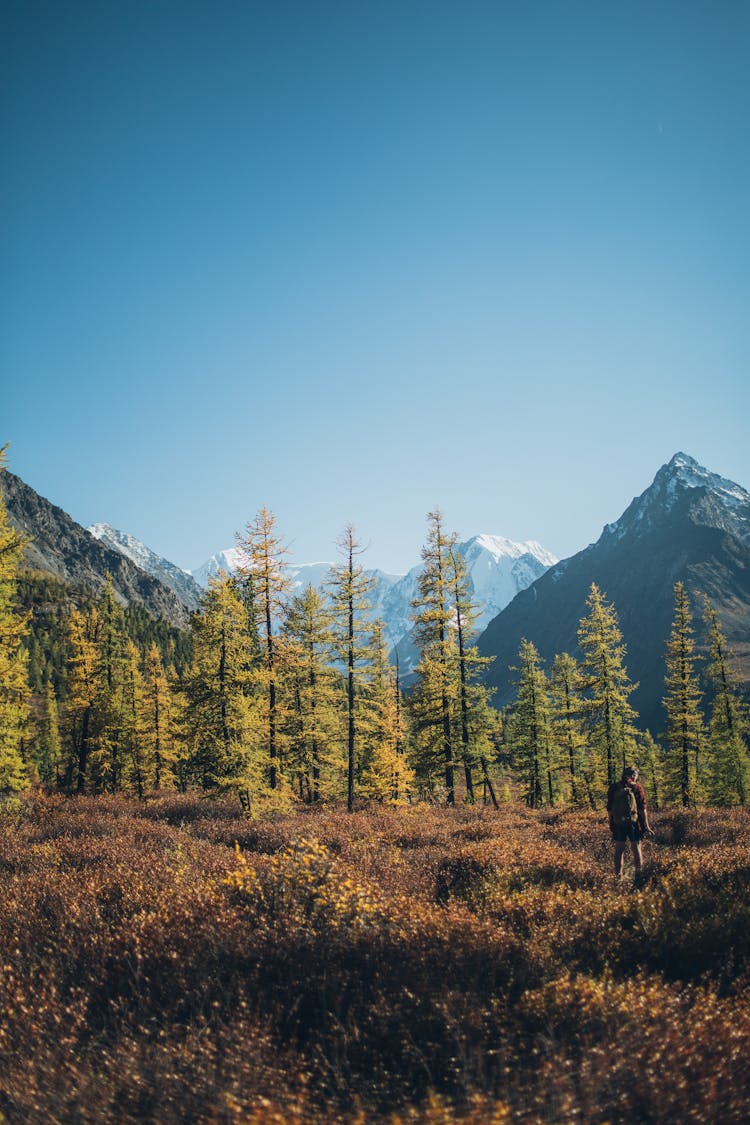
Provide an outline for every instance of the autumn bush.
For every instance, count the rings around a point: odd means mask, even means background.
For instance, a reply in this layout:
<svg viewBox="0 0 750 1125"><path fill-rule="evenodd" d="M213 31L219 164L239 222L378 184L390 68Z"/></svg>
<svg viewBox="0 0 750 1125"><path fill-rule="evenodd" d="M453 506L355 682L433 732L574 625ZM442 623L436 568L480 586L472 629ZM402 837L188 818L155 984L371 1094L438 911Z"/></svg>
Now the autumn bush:
<svg viewBox="0 0 750 1125"><path fill-rule="evenodd" d="M328 809L249 822L236 804L176 795L139 802L114 797L18 800L0 811L0 1116L6 1122L392 1122L744 1122L750 1112L750 852L745 809L669 811L655 817L656 841L646 845L647 879L640 890L613 880L610 847L601 814L563 811L541 814L512 804L497 812L482 808Z"/></svg>

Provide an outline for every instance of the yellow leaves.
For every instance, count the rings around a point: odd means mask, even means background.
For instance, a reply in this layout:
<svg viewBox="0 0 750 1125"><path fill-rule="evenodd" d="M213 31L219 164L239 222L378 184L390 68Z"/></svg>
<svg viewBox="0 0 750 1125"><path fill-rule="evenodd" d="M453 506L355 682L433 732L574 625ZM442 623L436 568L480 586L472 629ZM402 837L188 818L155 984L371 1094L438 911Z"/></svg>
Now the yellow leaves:
<svg viewBox="0 0 750 1125"><path fill-rule="evenodd" d="M357 879L338 862L330 850L315 838L303 838L292 842L279 853L262 863L253 863L236 847L237 867L222 881L229 890L236 893L250 910L256 925L284 923L315 929L322 927L337 929L345 927L363 928L380 915L379 901L373 891L362 881Z"/></svg>

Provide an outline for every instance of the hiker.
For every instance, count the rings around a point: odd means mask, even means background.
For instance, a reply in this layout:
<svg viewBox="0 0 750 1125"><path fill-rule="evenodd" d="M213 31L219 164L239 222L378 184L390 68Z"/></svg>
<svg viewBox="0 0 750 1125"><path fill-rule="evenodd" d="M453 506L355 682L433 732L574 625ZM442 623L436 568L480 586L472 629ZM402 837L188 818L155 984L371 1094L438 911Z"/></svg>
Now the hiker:
<svg viewBox="0 0 750 1125"><path fill-rule="evenodd" d="M633 767L628 767L623 770L621 781L613 783L609 789L607 800L607 808L610 826L615 844L614 864L615 874L618 879L622 877L624 855L629 841L632 849L635 868L635 880L640 883L642 872L642 856L641 841L644 835L649 836L654 835L648 819L645 791L638 779L638 770Z"/></svg>

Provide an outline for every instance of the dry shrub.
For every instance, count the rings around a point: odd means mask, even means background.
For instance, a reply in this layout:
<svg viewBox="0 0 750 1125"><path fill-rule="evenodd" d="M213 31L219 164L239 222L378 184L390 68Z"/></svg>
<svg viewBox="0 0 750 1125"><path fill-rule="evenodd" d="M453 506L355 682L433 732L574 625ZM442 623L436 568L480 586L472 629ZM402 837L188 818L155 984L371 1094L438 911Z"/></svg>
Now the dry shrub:
<svg viewBox="0 0 750 1125"><path fill-rule="evenodd" d="M420 808L292 813L250 823L230 801L214 803L187 796L151 798L145 805L118 798L47 799L20 805L0 822L0 951L0 1113L7 1122L368 1122L641 1121L744 1121L750 1109L750 1014L747 1001L750 870L744 810L679 812L655 819L661 845L649 846L650 880L637 892L612 880L610 846L601 816L577 812L541 815L516 806L501 810ZM677 816L684 843L674 843Z"/></svg>

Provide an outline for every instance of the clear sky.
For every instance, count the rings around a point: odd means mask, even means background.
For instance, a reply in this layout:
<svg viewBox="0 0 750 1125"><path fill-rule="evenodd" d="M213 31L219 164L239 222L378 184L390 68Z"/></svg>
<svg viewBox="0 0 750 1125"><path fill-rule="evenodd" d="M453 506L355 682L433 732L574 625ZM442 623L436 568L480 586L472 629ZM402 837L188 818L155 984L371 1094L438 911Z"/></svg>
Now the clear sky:
<svg viewBox="0 0 750 1125"><path fill-rule="evenodd" d="M417 561L427 511L438 504L462 538L482 531L538 540L562 558L593 541L677 450L750 487L750 5L742 0L659 2L324 0L173 0L5 0L0 9L0 379L0 442L11 441L9 467L80 522L109 521L186 568L227 545L264 502L274 510L298 562L335 557L334 542L348 520L370 544L366 564L401 571Z"/></svg>

